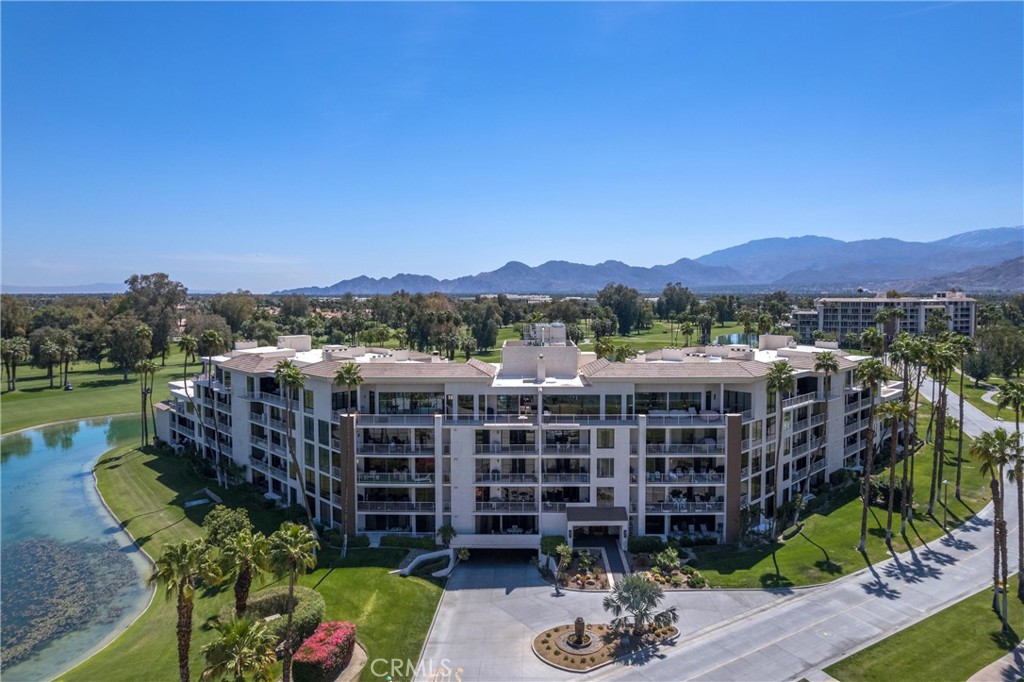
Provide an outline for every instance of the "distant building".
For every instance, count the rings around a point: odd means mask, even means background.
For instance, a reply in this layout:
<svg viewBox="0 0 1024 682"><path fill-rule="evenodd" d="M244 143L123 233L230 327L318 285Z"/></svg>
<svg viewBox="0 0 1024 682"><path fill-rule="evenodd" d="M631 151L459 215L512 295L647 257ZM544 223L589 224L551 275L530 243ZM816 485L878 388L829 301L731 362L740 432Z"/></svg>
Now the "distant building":
<svg viewBox="0 0 1024 682"><path fill-rule="evenodd" d="M798 345L785 336L762 336L757 350L744 345L671 348L645 353L622 364L577 349L561 324L527 324L523 339L504 343L501 363L451 362L415 351L333 346L313 350L308 336L281 337L273 348L240 343L233 352L207 359L212 369L206 377L169 383L171 397L158 409L158 437L176 446L193 444L204 458L243 467L244 476L272 500L295 505L304 493L320 522L353 533L403 533L433 535L446 522L456 528L455 546L538 550L541 535L608 534L624 545L628 535L704 535L731 542L739 539L743 507L752 506L755 523L773 513L777 502L814 488L840 469L858 469L868 434L869 404L899 398L902 385L889 383L876 394L856 382L854 368L866 358L836 352L840 368L826 393L824 375L814 370L815 356L825 349ZM772 363L784 359L795 369L795 391L782 401L782 423L777 425L774 395L768 396L766 376ZM279 360L293 360L305 377L305 386L293 403L294 428L290 430L286 398L273 375ZM358 366L364 383L351 391L333 379L350 362ZM293 472L288 442L293 438L306 483L304 492ZM776 467L781 467L781 490L775 491ZM776 432L781 427L781 453L776 453ZM875 428L876 438L887 439L889 431Z"/></svg>
<svg viewBox="0 0 1024 682"><path fill-rule="evenodd" d="M891 334L904 331L914 335L924 333L929 316L943 313L948 316L947 329L964 335L973 336L976 328L976 300L960 292L946 292L923 298L915 297L886 298L883 294L876 297L838 298L820 298L815 300L813 309L792 311L791 326L800 341L810 341L815 331L835 334L839 340L848 333L859 335L868 327L878 327L880 331L886 332L876 321L877 312L888 307L903 310L904 318L895 322Z"/></svg>

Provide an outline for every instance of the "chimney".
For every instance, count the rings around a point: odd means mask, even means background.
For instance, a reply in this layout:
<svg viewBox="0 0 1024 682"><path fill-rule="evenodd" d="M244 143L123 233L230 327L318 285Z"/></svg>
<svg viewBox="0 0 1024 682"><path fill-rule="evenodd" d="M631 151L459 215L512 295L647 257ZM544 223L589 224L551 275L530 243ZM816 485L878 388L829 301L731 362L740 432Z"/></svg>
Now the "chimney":
<svg viewBox="0 0 1024 682"><path fill-rule="evenodd" d="M543 383L546 378L546 371L544 358L544 354L539 354L537 364L537 371L536 375L537 383Z"/></svg>

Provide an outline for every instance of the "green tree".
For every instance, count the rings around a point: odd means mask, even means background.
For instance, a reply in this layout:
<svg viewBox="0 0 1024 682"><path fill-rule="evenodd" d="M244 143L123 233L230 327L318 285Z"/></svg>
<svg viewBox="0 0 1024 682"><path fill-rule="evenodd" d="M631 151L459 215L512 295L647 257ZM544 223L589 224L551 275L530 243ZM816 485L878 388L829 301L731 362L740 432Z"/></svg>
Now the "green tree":
<svg viewBox="0 0 1024 682"><path fill-rule="evenodd" d="M930 344L927 359L927 365L936 385L936 396L932 404L931 417L928 432L934 433L933 464L929 495L928 514L932 514L941 483L944 478L943 472L945 463L945 440L948 394L947 387L957 360L952 345L942 340Z"/></svg>
<svg viewBox="0 0 1024 682"><path fill-rule="evenodd" d="M1018 519L1017 530L1018 552L1018 576L1024 576L1024 522L1019 521L1024 518L1024 443L1021 439L1019 431L1009 435L1010 443L1008 447L1009 462L1008 481L1015 484ZM1018 586L1018 598L1024 601L1024 587Z"/></svg>
<svg viewBox="0 0 1024 682"><path fill-rule="evenodd" d="M60 347L54 339L49 338L42 341L39 350L39 358L46 369L50 388L54 388L54 366L60 366L60 360L61 354Z"/></svg>
<svg viewBox="0 0 1024 682"><path fill-rule="evenodd" d="M149 423L147 417L147 407L150 402L153 389L152 383L158 368L154 360L144 359L138 362L135 367L135 371L139 378L141 405L141 431L142 445L145 446L149 444L150 436ZM155 413L153 419L153 430L155 435Z"/></svg>
<svg viewBox="0 0 1024 682"><path fill-rule="evenodd" d="M176 599L177 605L177 641L178 663L180 682L190 682L189 660L193 623L193 614L195 591L201 584L214 585L220 580L220 570L205 542L200 539L183 541L168 547L160 558L156 560L154 570L149 579L150 583L163 586L167 600Z"/></svg>
<svg viewBox="0 0 1024 682"><path fill-rule="evenodd" d="M7 390L12 391L17 390L16 381L17 366L22 363L29 357L30 351L30 346L27 338L19 336L7 339L3 339L0 349L7 375Z"/></svg>
<svg viewBox="0 0 1024 682"><path fill-rule="evenodd" d="M956 499L961 500L962 469L964 436L963 424L964 420L964 387L965 365L966 359L975 353L976 349L974 342L969 336L954 334L950 341L951 349L959 361L959 394L958 398L959 410L957 423L958 427L957 460L956 471L955 494Z"/></svg>
<svg viewBox="0 0 1024 682"><path fill-rule="evenodd" d="M211 510L207 514L203 521L202 526L205 533L207 543L212 546L221 550L225 550L235 536L244 531L253 532L253 527L246 509L241 507L228 507L219 503Z"/></svg>
<svg viewBox="0 0 1024 682"><path fill-rule="evenodd" d="M892 527L892 522L894 511L895 473L896 461L898 457L898 429L901 424L906 425L910 419L910 412L909 405L902 401L891 401L880 406L879 410L884 422L890 426L891 432L889 474L889 485L887 505L886 537L885 541L887 546L891 549ZM901 489L905 496L906 486L905 471L904 478L901 483Z"/></svg>
<svg viewBox="0 0 1024 682"><path fill-rule="evenodd" d="M436 534L441 541L445 548L449 547L452 539L457 536L457 532L451 523L446 523L437 530Z"/></svg>
<svg viewBox="0 0 1024 682"><path fill-rule="evenodd" d="M1019 434L1020 430L1020 419L1022 410L1024 410L1024 384L1010 381L1005 381L999 388L996 396L997 406L997 410L1001 411L1002 409L1009 408L1013 410L1015 419L1015 429Z"/></svg>
<svg viewBox="0 0 1024 682"><path fill-rule="evenodd" d="M146 325L133 316L118 316L110 321L108 337L109 345L108 359L111 363L122 371L124 381L128 382L128 373L133 370L138 362L150 356L151 350L152 330Z"/></svg>
<svg viewBox="0 0 1024 682"><path fill-rule="evenodd" d="M597 301L599 305L609 307L613 312L617 322L619 335L627 336L639 326L642 298L637 290L622 284L613 284L609 283L597 295Z"/></svg>
<svg viewBox="0 0 1024 682"><path fill-rule="evenodd" d="M564 572L570 564L573 552L571 547L568 544L562 543L555 548L556 561L555 566L555 590L556 596L560 596L560 585Z"/></svg>
<svg viewBox="0 0 1024 682"><path fill-rule="evenodd" d="M283 682L290 682L291 674L291 664L294 652L299 643L293 640L292 623L295 603L294 592L296 578L317 566L316 551L319 546L314 531L294 523L286 522L269 537L269 563L275 575L279 578L287 576L289 593L286 624L283 638L282 675Z"/></svg>
<svg viewBox="0 0 1024 682"><path fill-rule="evenodd" d="M880 358L884 356L885 350L885 336L875 327L868 327L860 334L860 344L862 349L866 351L873 357Z"/></svg>
<svg viewBox="0 0 1024 682"><path fill-rule="evenodd" d="M1006 583L1008 575L1008 554L1006 525L1004 508L1005 470L1012 460L1014 446L1019 448L1019 442L1000 427L991 432L985 432L975 439L970 451L972 456L979 462L981 474L989 476L994 510L993 537L993 609L1001 616L1004 631L1008 631Z"/></svg>
<svg viewBox="0 0 1024 682"><path fill-rule="evenodd" d="M304 469L298 459L296 450L295 427L295 413L296 403L299 392L305 385L305 377L297 366L289 359L283 359L276 365L275 376L285 398L288 418L287 442L293 474L298 482L299 486L299 497L307 515L309 527L315 534L314 516L309 500Z"/></svg>
<svg viewBox="0 0 1024 682"><path fill-rule="evenodd" d="M875 423L874 418L876 406L881 388L888 375L887 369L881 360L877 358L871 358L860 363L855 370L857 380L869 388L870 396L866 448L866 452L863 465L862 504L863 503L860 538L857 550L863 554L866 550L867 525L870 499L870 485L874 456Z"/></svg>
<svg viewBox="0 0 1024 682"><path fill-rule="evenodd" d="M649 627L663 628L679 621L679 615L675 606L659 611L657 610L664 597L664 592L659 586L640 574L631 573L617 583L612 593L603 599L603 608L612 614L613 618L610 624L615 630L625 630L632 624L633 635L641 637Z"/></svg>
<svg viewBox="0 0 1024 682"><path fill-rule="evenodd" d="M276 637L262 620L254 621L242 618L236 618L224 623L219 623L212 626L220 634L219 638L204 646L201 651L206 661L206 667L201 676L202 682L219 682L223 680L231 682L245 682L250 679L254 682L274 682L273 666L276 661L275 647Z"/></svg>
<svg viewBox="0 0 1024 682"><path fill-rule="evenodd" d="M124 282L129 287L124 298L137 317L145 323L153 332L151 339L152 353L161 355L163 365L170 347L171 338L177 328L178 317L177 306L184 304L187 298L187 289L179 282L171 280L166 273L134 274Z"/></svg>
<svg viewBox="0 0 1024 682"><path fill-rule="evenodd" d="M795 370L785 359L773 363L766 377L766 386L770 403L774 400L775 410L775 467L774 486L773 535L779 531L778 524L779 519L778 508L782 503L781 487L782 455L783 396L792 391L795 384Z"/></svg>
<svg viewBox="0 0 1024 682"><path fill-rule="evenodd" d="M269 539L261 533L250 528L243 528L228 538L223 546L223 556L231 574L235 576L234 591L236 616L240 618L245 614L252 581L269 568Z"/></svg>

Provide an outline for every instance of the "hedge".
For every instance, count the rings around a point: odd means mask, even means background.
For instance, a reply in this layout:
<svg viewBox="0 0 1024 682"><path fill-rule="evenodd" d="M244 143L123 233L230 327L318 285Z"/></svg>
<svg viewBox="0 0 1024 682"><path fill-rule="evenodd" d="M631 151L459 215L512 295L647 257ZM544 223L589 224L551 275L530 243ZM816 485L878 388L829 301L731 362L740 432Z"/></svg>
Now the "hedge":
<svg viewBox="0 0 1024 682"><path fill-rule="evenodd" d="M288 594L288 586L281 586L260 591L251 596L248 602L245 617L252 619L263 619L276 614L281 614L281 618L267 622L268 628L279 640L283 638L287 621L286 610ZM294 594L296 602L293 618L293 641L300 642L309 637L316 629L322 620L325 612L325 602L323 596L314 590L295 585ZM221 609L219 616L221 622L227 622L234 614L234 605L233 601Z"/></svg>
<svg viewBox="0 0 1024 682"><path fill-rule="evenodd" d="M634 536L629 537L627 543L627 548L630 553L654 553L662 551L667 547L666 543L660 537L654 536Z"/></svg>
<svg viewBox="0 0 1024 682"><path fill-rule="evenodd" d="M327 622L318 626L313 634L305 640L295 653L292 665L292 674L295 682L329 682L335 680L350 661L356 641L356 626L349 622Z"/></svg>
<svg viewBox="0 0 1024 682"><path fill-rule="evenodd" d="M449 564L449 557L446 556L424 562L419 565L412 571L415 576L430 578L434 572L445 569Z"/></svg>
<svg viewBox="0 0 1024 682"><path fill-rule="evenodd" d="M423 549L432 551L437 549L437 544L432 537L386 535L381 537L380 546L385 547L395 547L411 549Z"/></svg>

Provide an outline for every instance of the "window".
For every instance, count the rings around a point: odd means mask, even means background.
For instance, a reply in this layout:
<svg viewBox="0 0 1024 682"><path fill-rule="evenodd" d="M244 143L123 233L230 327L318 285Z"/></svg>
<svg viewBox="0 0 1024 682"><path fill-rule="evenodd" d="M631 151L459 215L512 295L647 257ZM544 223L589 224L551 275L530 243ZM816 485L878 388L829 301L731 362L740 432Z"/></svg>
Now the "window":
<svg viewBox="0 0 1024 682"><path fill-rule="evenodd" d="M319 442L324 445L330 445L330 423L324 420L318 420Z"/></svg>
<svg viewBox="0 0 1024 682"><path fill-rule="evenodd" d="M254 377L248 376L246 378L246 392L249 394L253 394L257 392L256 390Z"/></svg>
<svg viewBox="0 0 1024 682"><path fill-rule="evenodd" d="M614 458L597 458L597 478L614 478Z"/></svg>
<svg viewBox="0 0 1024 682"><path fill-rule="evenodd" d="M605 395L605 414L606 418L618 418L621 416L622 400L622 395Z"/></svg>
<svg viewBox="0 0 1024 682"><path fill-rule="evenodd" d="M304 439L311 441L314 439L314 418L307 416L304 419Z"/></svg>
<svg viewBox="0 0 1024 682"><path fill-rule="evenodd" d="M224 387L230 389L231 385L231 372L224 371L223 376L223 383Z"/></svg>
<svg viewBox="0 0 1024 682"><path fill-rule="evenodd" d="M610 449L615 447L615 433L614 429L597 429L597 448L602 449Z"/></svg>
<svg viewBox="0 0 1024 682"><path fill-rule="evenodd" d="M596 491L597 493L597 506L602 507L607 507L614 506L614 487L598 487Z"/></svg>
<svg viewBox="0 0 1024 682"><path fill-rule="evenodd" d="M314 391L307 389L303 389L303 400L304 410L307 412L312 412L314 408Z"/></svg>

